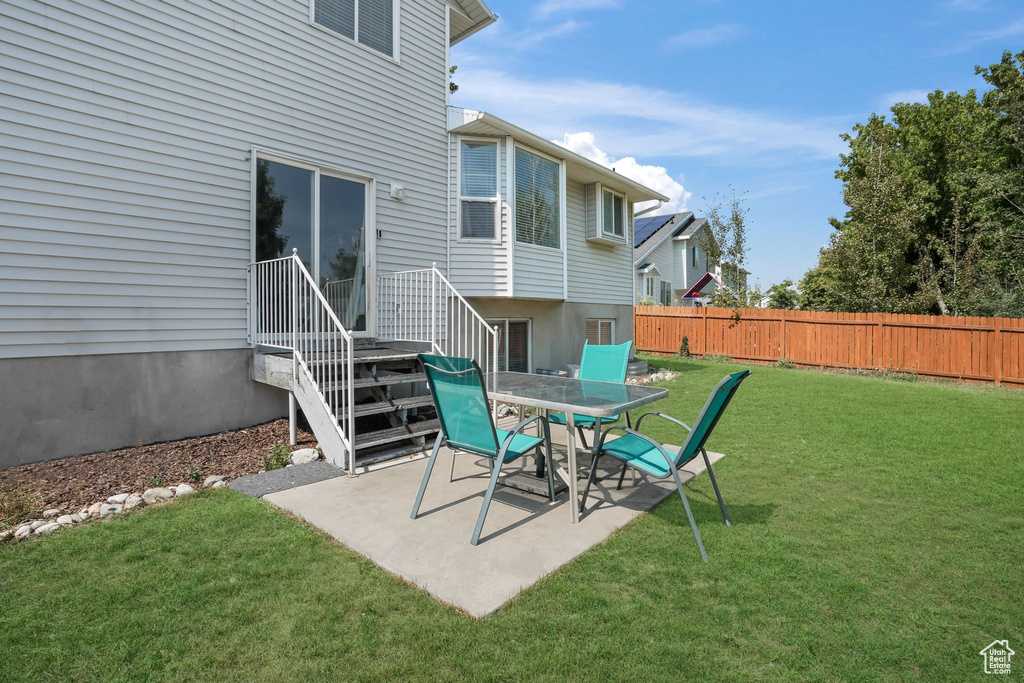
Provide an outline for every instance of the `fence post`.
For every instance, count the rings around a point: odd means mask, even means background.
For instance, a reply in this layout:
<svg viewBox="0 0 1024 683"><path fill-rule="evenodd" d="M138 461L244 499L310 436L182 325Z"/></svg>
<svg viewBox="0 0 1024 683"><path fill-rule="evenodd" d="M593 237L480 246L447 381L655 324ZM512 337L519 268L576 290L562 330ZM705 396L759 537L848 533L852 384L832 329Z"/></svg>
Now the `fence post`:
<svg viewBox="0 0 1024 683"><path fill-rule="evenodd" d="M875 330L876 330L874 343L873 354L875 362L874 364L877 370L883 371L881 351L883 340L884 314L874 313L873 315L878 316L878 321Z"/></svg>
<svg viewBox="0 0 1024 683"><path fill-rule="evenodd" d="M788 358L786 351L786 332L787 322L786 309L781 309L781 333L779 354L779 358Z"/></svg>
<svg viewBox="0 0 1024 683"><path fill-rule="evenodd" d="M993 373L995 386L1001 386L1002 364L1002 322L1001 318L993 318L994 330L994 346Z"/></svg>
<svg viewBox="0 0 1024 683"><path fill-rule="evenodd" d="M708 351L707 332L708 326L707 322L708 312L708 307L704 305L703 310L703 323L702 346L702 356L707 355Z"/></svg>

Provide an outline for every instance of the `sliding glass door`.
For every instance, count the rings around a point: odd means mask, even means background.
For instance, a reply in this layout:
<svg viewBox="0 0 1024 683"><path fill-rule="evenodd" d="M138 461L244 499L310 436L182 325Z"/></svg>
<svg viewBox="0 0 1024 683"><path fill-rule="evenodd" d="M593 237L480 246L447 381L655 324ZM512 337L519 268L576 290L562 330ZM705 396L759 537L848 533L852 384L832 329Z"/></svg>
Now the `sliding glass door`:
<svg viewBox="0 0 1024 683"><path fill-rule="evenodd" d="M288 256L295 249L343 326L352 332L365 332L368 328L367 312L369 260L367 254L368 183L314 166L274 159L258 158L256 172L256 216L255 255L257 262Z"/></svg>

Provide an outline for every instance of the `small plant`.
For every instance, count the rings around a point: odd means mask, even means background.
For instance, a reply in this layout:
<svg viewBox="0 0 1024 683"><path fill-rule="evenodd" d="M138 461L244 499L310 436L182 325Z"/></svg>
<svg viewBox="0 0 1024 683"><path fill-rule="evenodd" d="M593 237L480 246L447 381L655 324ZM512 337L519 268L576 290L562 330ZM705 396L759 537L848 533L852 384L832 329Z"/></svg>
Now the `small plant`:
<svg viewBox="0 0 1024 683"><path fill-rule="evenodd" d="M199 482L201 479L201 475L198 469L193 466L189 466L188 471L186 476L190 480L194 482Z"/></svg>
<svg viewBox="0 0 1024 683"><path fill-rule="evenodd" d="M683 336L680 346L679 351L679 356L684 357L691 357L691 354L688 336Z"/></svg>
<svg viewBox="0 0 1024 683"><path fill-rule="evenodd" d="M713 353L709 354L706 354L703 356L703 360L717 363L733 363L732 358L723 354Z"/></svg>
<svg viewBox="0 0 1024 683"><path fill-rule="evenodd" d="M286 467L289 463L291 453L289 448L284 443L277 443L274 447L269 457L264 460L264 469L268 471L279 469Z"/></svg>
<svg viewBox="0 0 1024 683"><path fill-rule="evenodd" d="M884 369L878 373L881 378L899 381L916 382L919 378L918 374L911 372L905 372L888 369Z"/></svg>
<svg viewBox="0 0 1024 683"><path fill-rule="evenodd" d="M147 485L151 488L157 488L164 487L166 483L162 476L151 476L147 478Z"/></svg>
<svg viewBox="0 0 1024 683"><path fill-rule="evenodd" d="M784 356L779 358L775 365L777 368L786 369L792 369L796 367L794 363L785 357Z"/></svg>
<svg viewBox="0 0 1024 683"><path fill-rule="evenodd" d="M41 516L43 507L42 497L30 491L20 490L9 490L0 484L0 530L23 521Z"/></svg>

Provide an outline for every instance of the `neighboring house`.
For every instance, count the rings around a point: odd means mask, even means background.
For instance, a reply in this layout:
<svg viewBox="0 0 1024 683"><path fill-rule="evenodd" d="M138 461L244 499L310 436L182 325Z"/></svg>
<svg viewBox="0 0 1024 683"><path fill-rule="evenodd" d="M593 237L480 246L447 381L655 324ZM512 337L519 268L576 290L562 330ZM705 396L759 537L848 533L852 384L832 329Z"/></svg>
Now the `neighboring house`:
<svg viewBox="0 0 1024 683"><path fill-rule="evenodd" d="M412 352L377 347L375 340L476 357L484 368L559 369L576 358L586 335L601 343L631 339L630 303L632 202L664 197L487 114L448 112L449 47L497 20L480 0L297 0L278 2L140 0L130 3L13 0L0 4L4 107L0 114L0 143L4 148L0 186L0 372L6 388L0 401L0 467L248 426L301 407L329 460L354 470L362 454L400 440L418 447L438 426L419 415L428 406ZM461 141L478 140L462 163ZM482 162L493 151L498 177ZM495 216L489 241L487 215Z"/></svg>
<svg viewBox="0 0 1024 683"><path fill-rule="evenodd" d="M707 233L707 219L694 216L691 211L673 214L637 218L634 225L634 277L633 294L636 305L645 302L654 304L673 305L679 304L692 288L696 287L695 292L689 292L690 296L706 297L713 293L716 286L709 274L709 261L705 249L701 247L701 237Z"/></svg>

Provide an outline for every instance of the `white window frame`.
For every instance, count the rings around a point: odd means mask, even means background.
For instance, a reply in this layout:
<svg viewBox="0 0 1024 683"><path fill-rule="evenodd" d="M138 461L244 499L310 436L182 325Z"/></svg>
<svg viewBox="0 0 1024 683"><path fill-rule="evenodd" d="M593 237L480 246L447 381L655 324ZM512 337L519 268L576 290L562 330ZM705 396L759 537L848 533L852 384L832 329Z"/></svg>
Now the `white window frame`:
<svg viewBox="0 0 1024 683"><path fill-rule="evenodd" d="M607 239L624 242L626 238L628 208L625 194L616 191L606 187L602 186L602 195L601 199L602 211L602 218L600 228L600 232L601 236ZM622 230L622 234L605 231L603 210L605 193L611 194L613 198L612 206L614 211L614 197L622 199L622 210L620 214Z"/></svg>
<svg viewBox="0 0 1024 683"><path fill-rule="evenodd" d="M671 306L673 302L672 290L670 282L666 280L660 282L659 293L660 303L665 306Z"/></svg>
<svg viewBox="0 0 1024 683"><path fill-rule="evenodd" d="M654 299L655 283L656 278L654 274L647 274L645 277L645 298Z"/></svg>
<svg viewBox="0 0 1024 683"><path fill-rule="evenodd" d="M556 208L559 218L558 232L559 238L559 246L555 247L520 241L518 237L517 217L513 206L513 211L511 215L511 226L512 238L515 244L531 248L546 250L551 252L562 253L566 242L566 216L561 207L565 206L566 198L566 179L565 166L562 160L520 143L514 143L512 163L510 165L512 169L512 176L509 181L510 195L514 198L517 194L517 189L515 171L515 160L514 149L519 148L555 163L559 168L559 204Z"/></svg>
<svg viewBox="0 0 1024 683"><path fill-rule="evenodd" d="M353 38L351 38L315 21L315 4L317 0L309 0L309 10L308 15L309 23L312 27L325 32L346 42L395 63L400 64L400 23L401 0L393 0L393 28L392 43L393 53L389 55L358 41L359 21L359 0L354 0Z"/></svg>
<svg viewBox="0 0 1024 683"><path fill-rule="evenodd" d="M505 346L505 366L507 372L508 364L509 345L508 342L508 323L527 323L527 371L531 373L534 371L533 358L532 319L528 318L487 318L486 322L492 330L496 325L503 326L503 333L506 341ZM497 370L501 367L495 358L496 363L495 368Z"/></svg>
<svg viewBox="0 0 1024 683"><path fill-rule="evenodd" d="M615 326L616 320L614 319L600 318L589 318L585 320L585 333L586 331L586 326L591 322L598 322L598 337L599 337L597 345L614 345L616 336L615 333ZM610 340L605 344L600 344L601 324L603 323L609 323L609 332Z"/></svg>
<svg viewBox="0 0 1024 683"><path fill-rule="evenodd" d="M458 149L456 180L457 184L457 210L456 233L458 242L481 243L501 243L502 239L501 210L501 190L500 165L501 141L496 138L465 136L457 136L457 151ZM492 197L467 196L462 194L462 149L461 145L463 140L470 141L493 143L495 147L495 177L496 195ZM485 202L491 202L494 206L494 238L484 238L464 237L462 233L462 201Z"/></svg>
<svg viewBox="0 0 1024 683"><path fill-rule="evenodd" d="M692 251L692 256L691 260L693 268L699 268L699 255L698 248L695 244L691 247Z"/></svg>

